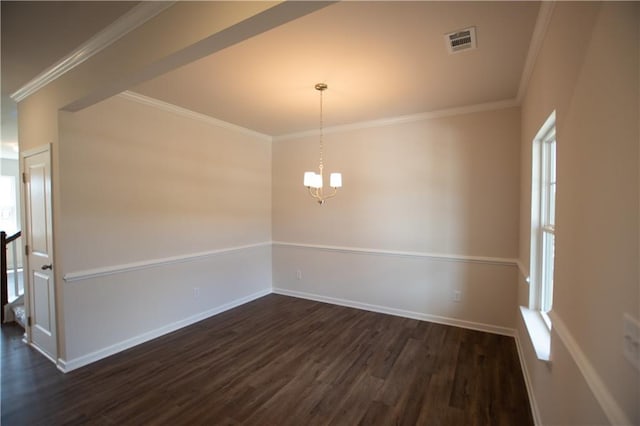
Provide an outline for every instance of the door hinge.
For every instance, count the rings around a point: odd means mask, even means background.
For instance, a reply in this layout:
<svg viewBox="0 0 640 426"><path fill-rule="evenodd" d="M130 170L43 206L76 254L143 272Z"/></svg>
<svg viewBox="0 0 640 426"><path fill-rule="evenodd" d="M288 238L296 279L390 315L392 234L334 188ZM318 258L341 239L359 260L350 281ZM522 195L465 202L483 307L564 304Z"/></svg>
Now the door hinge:
<svg viewBox="0 0 640 426"><path fill-rule="evenodd" d="M25 183L26 185L27 181L27 174L23 172L22 175L22 179L23 183Z"/></svg>
<svg viewBox="0 0 640 426"><path fill-rule="evenodd" d="M28 318L27 316L27 323L28 327L31 327L32 325L32 319L30 315Z"/></svg>
<svg viewBox="0 0 640 426"><path fill-rule="evenodd" d="M29 254L29 245L25 245L25 256L28 256Z"/></svg>

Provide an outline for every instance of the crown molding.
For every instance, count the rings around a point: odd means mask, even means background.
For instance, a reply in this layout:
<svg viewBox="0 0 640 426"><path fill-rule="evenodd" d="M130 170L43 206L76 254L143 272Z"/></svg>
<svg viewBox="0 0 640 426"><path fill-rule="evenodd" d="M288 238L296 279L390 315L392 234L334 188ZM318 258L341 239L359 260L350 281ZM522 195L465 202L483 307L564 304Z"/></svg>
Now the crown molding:
<svg viewBox="0 0 640 426"><path fill-rule="evenodd" d="M319 129L312 130L276 136L266 134L231 123L166 102L131 91L125 91L116 96L149 106L212 125L241 133L271 142L315 136L319 135ZM326 134L343 132L354 130L400 124L443 117L461 115L477 112L496 110L519 106L518 102L514 99L473 105L424 113L374 120L324 128L322 133Z"/></svg>
<svg viewBox="0 0 640 426"><path fill-rule="evenodd" d="M42 72L10 96L14 101L19 102L81 64L132 31L174 4L174 1L145 1L138 4L107 27L96 34L72 52Z"/></svg>
<svg viewBox="0 0 640 426"><path fill-rule="evenodd" d="M541 49L544 38L547 32L555 5L555 1L542 1L530 43L522 74L516 99L519 105L522 102L532 74L536 61L538 55Z"/></svg>
<svg viewBox="0 0 640 426"><path fill-rule="evenodd" d="M224 121L169 103L134 92L130 91L126 91L116 95L122 98L178 115L184 117L206 123L218 127L237 132L271 142L272 138L271 136L240 126Z"/></svg>
<svg viewBox="0 0 640 426"><path fill-rule="evenodd" d="M359 122L343 125L328 127L323 128L323 134L337 133L355 130L393 125L427 120L444 117L461 115L478 112L496 110L519 106L519 102L515 99L507 99L507 100L471 105L416 114L386 118L375 120ZM307 137L318 136L320 133L319 129L311 130L282 135L273 137L274 142Z"/></svg>

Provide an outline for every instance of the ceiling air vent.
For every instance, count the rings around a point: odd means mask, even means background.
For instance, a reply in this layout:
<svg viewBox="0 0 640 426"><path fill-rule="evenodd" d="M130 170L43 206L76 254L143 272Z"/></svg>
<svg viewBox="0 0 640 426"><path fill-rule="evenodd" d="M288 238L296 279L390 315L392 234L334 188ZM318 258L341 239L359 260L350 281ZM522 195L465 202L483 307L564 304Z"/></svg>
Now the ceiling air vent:
<svg viewBox="0 0 640 426"><path fill-rule="evenodd" d="M450 33L445 35L448 50L450 54L452 54L467 50L471 50L476 48L476 32L475 27L470 27L465 29Z"/></svg>

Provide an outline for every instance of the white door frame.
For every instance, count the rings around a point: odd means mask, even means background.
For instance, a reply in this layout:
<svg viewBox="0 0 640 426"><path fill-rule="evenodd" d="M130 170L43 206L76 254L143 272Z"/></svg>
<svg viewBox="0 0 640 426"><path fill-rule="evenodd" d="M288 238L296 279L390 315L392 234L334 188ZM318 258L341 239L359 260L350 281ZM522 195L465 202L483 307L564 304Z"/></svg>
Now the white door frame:
<svg viewBox="0 0 640 426"><path fill-rule="evenodd" d="M53 328L55 331L55 349L53 354L48 354L34 344L32 337L32 328L30 322L32 315L31 309L32 299L31 290L33 285L31 277L31 253L25 253L23 266L24 286L24 294L25 310L27 321L25 332L25 342L56 364L59 355L58 334L58 325L56 276L55 259L53 251L54 232L52 227L50 228L52 245L50 251L50 256L53 267L52 273L54 282L53 289L53 303L55 310L52 316L54 321ZM27 207L27 201L26 197L27 191L25 176L25 165L26 159L32 156L43 153L48 153L50 166L49 177L51 184L51 199L53 204L52 144L46 144L20 153L20 173L22 185L21 187L22 221L24 244L26 246L30 240L28 220L27 215L31 213ZM51 221L53 225L53 205L48 206L51 210Z"/></svg>

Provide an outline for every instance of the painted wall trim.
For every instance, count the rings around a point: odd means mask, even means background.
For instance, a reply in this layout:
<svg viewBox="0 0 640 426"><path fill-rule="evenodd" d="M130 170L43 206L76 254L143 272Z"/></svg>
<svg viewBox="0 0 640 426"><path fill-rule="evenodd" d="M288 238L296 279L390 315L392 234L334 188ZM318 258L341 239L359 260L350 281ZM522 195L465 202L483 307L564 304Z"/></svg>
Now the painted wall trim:
<svg viewBox="0 0 640 426"><path fill-rule="evenodd" d="M119 94L118 96L125 99L149 106L187 118L206 123L211 125L240 133L270 142L272 141L272 137L268 135L218 119L169 103L131 91L126 91Z"/></svg>
<svg viewBox="0 0 640 426"><path fill-rule="evenodd" d="M527 366L523 348L521 342L518 330L514 335L516 344L517 351L528 395L533 418L535 425L539 426L543 425L538 406L533 390L533 387Z"/></svg>
<svg viewBox="0 0 640 426"><path fill-rule="evenodd" d="M267 141L274 142L305 137L319 136L319 129L317 129L278 136L273 136L234 124L163 101L131 91L126 91L117 95L123 98L188 118L207 123L211 125L235 131ZM359 129L380 127L443 117L467 114L476 112L496 110L520 106L516 99L488 103L423 113L348 124L339 126L328 127L323 129L324 134L336 133Z"/></svg>
<svg viewBox="0 0 640 426"><path fill-rule="evenodd" d="M561 318L554 310L549 313L553 325L552 330L555 331L573 359L595 397L609 421L613 425L630 425L631 423L624 412L620 407L578 344Z"/></svg>
<svg viewBox="0 0 640 426"><path fill-rule="evenodd" d="M541 3L528 51L520 81L519 87L516 99L518 104L522 102L528 86L538 55L540 51L550 23L553 10L555 5L555 1L542 1Z"/></svg>
<svg viewBox="0 0 640 426"><path fill-rule="evenodd" d="M273 241L274 246L301 248L355 254L378 255L426 258L435 260L461 262L474 263L482 263L498 265L517 266L517 260L510 258L487 257L432 253L407 251L382 250L378 249L337 246L308 244L278 241Z"/></svg>
<svg viewBox="0 0 640 426"><path fill-rule="evenodd" d="M518 267L518 269L524 280L528 283L530 282L529 271L528 273L527 269L522 262L518 259L516 262Z"/></svg>
<svg viewBox="0 0 640 426"><path fill-rule="evenodd" d="M153 2L142 2L135 6L111 24L96 34L73 51L42 72L10 96L14 101L19 102L76 67L112 44L130 32L173 5L176 1L155 1Z"/></svg>
<svg viewBox="0 0 640 426"><path fill-rule="evenodd" d="M310 293L291 290L279 287L273 287L273 293L283 295L311 300L375 312L436 323L492 333L502 335L511 336L515 336L515 330L510 328L481 323L453 318L427 314L371 304L356 301L347 299L337 298Z"/></svg>
<svg viewBox="0 0 640 426"><path fill-rule="evenodd" d="M33 349L40 353L42 355L56 365L56 361L54 357L47 353L31 341L26 341L23 337L23 342L24 342Z"/></svg>
<svg viewBox="0 0 640 426"><path fill-rule="evenodd" d="M538 360L545 362L550 362L551 333L543 318L543 314L539 311L520 306L519 308L521 315L523 321Z"/></svg>
<svg viewBox="0 0 640 426"><path fill-rule="evenodd" d="M63 276L64 282L71 282L91 279L102 276L169 265L184 262L188 262L208 257L217 256L244 250L260 247L271 246L271 241L266 241L245 245L219 249L189 254L149 260L86 270L68 273Z"/></svg>
<svg viewBox="0 0 640 426"><path fill-rule="evenodd" d="M267 295L271 293L271 288L267 288L260 291L197 314L184 319L166 325L99 350L77 358L67 361L63 359L58 359L57 366L62 372L66 373L135 346L193 324L223 312L229 310Z"/></svg>
<svg viewBox="0 0 640 426"><path fill-rule="evenodd" d="M514 98L505 100L461 107L414 114L402 116L385 118L376 120L359 122L343 125L328 127L323 128L323 134L337 133L369 128L374 128L426 120L444 117L461 115L478 112L497 110L519 106L519 102ZM276 136L272 137L274 142L315 136L319 136L319 129L311 130Z"/></svg>

